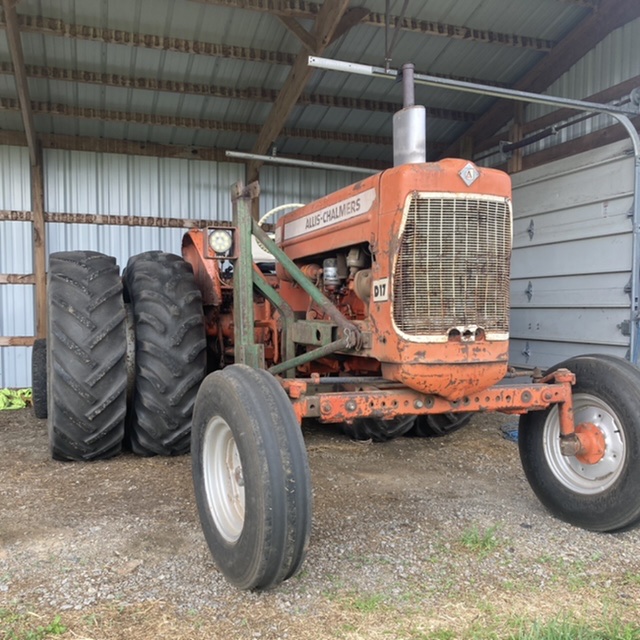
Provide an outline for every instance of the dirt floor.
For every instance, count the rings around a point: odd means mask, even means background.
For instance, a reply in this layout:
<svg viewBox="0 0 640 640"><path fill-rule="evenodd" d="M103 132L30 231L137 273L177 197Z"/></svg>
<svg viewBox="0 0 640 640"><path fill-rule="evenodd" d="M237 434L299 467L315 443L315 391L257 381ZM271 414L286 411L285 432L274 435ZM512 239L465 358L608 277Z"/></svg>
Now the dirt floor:
<svg viewBox="0 0 640 640"><path fill-rule="evenodd" d="M189 457L141 459L127 453L111 461L86 464L53 462L48 457L46 424L23 410L0 412L0 637L30 640L61 635L65 638L412 638L505 637L530 624L552 620L623 621L640 630L640 529L616 534L598 534L579 530L552 518L537 501L521 473L516 444L504 438L500 427L514 422L513 418L477 415L465 429L440 439L401 438L385 444L356 443L328 428L305 429L314 489L314 525L310 550L300 575L266 593L242 593L227 585L210 558L195 510Z"/></svg>

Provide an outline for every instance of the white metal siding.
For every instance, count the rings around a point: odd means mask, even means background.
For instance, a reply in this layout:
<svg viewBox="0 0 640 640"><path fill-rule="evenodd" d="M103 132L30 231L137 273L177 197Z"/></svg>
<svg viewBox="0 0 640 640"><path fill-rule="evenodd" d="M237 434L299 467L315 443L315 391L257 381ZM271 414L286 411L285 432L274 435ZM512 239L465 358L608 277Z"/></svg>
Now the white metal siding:
<svg viewBox="0 0 640 640"><path fill-rule="evenodd" d="M23 210L30 210L30 176L28 150L24 148L0 146L0 209ZM0 285L0 336L34 335L33 287L22 285ZM30 223L10 222L0 222L0 273L32 273L32 236ZM0 349L0 388L7 386L28 386L30 382L30 371L31 347L5 347Z"/></svg>
<svg viewBox="0 0 640 640"><path fill-rule="evenodd" d="M244 164L225 163L53 150L45 150L44 155L45 177L45 207L48 212L128 215L223 220L231 220L230 186L244 177ZM157 249L180 254L183 229L127 227L80 224L47 224L47 252L87 249L115 256L122 270L129 257L144 251ZM266 166L261 171L261 208L262 214L277 205L289 202L308 202L360 179L362 174ZM0 146L0 209L31 210L28 151L24 148ZM3 285L0 289L0 335L34 335L33 286ZM29 273L33 272L31 223L0 222L0 273ZM2 347L0 351L0 386L30 386L31 347Z"/></svg>
<svg viewBox="0 0 640 640"><path fill-rule="evenodd" d="M630 297L624 290L630 281L632 258L632 224L629 214L632 204L633 182L633 161L630 155L630 142L622 142L514 175L514 248L512 266L511 361L515 364L525 364L545 367L579 353L598 352L626 356L630 339L623 335L619 327L630 318Z"/></svg>

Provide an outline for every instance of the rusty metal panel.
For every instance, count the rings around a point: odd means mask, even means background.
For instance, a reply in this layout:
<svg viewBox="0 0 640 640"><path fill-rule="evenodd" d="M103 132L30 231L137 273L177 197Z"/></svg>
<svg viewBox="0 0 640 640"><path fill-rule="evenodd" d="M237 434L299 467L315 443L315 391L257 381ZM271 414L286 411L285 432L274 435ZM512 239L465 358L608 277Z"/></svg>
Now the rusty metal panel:
<svg viewBox="0 0 640 640"><path fill-rule="evenodd" d="M630 142L621 142L514 175L514 245L511 288L512 305L510 358L513 364L548 366L580 353L604 353L625 356L629 348L628 322L630 315L629 285L632 261L632 223L629 213L632 203L633 177L633 160L628 154Z"/></svg>

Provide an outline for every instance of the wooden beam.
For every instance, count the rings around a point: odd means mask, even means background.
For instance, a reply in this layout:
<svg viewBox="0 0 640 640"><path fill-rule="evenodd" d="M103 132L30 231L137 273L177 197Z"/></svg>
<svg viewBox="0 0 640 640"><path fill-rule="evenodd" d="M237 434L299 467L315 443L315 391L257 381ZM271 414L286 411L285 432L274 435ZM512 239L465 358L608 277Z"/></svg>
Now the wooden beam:
<svg viewBox="0 0 640 640"><path fill-rule="evenodd" d="M14 0L2 0L2 6L4 10L4 14L6 33L10 54L13 65L14 75L21 114L27 140L31 165L35 166L37 162L37 138L31 105L29 90L25 69L23 52Z"/></svg>
<svg viewBox="0 0 640 640"><path fill-rule="evenodd" d="M15 336L11 337L7 336L2 336L4 337L0 337L0 347L13 346L33 346L36 338L32 336Z"/></svg>
<svg viewBox="0 0 640 640"><path fill-rule="evenodd" d="M38 148L36 164L31 166L32 208L33 215L32 232L33 254L33 268L36 280L34 293L35 303L35 317L36 337L44 339L47 335L47 319L48 315L47 304L46 259L47 252L46 247L44 188L44 178L42 150Z"/></svg>
<svg viewBox="0 0 640 640"><path fill-rule="evenodd" d="M278 91L256 87L237 89L233 87L159 79L146 77L135 77L82 70L32 65L25 65L26 77L47 80L53 80L112 87L186 94L228 99L245 100L272 104L277 99ZM394 113L403 106L399 103L332 95L303 93L298 100L298 105L314 105L332 108L339 108L390 113ZM472 122L477 118L476 114L463 111L426 107L427 117L464 122ZM13 74L13 69L11 63L0 62L0 75Z"/></svg>
<svg viewBox="0 0 640 640"><path fill-rule="evenodd" d="M260 132L257 140L253 147L252 152L258 154L265 154L273 142L281 132L285 134L283 127L293 108L297 102L314 70L308 66L308 51L303 51L298 56ZM349 0L325 0L314 23L312 33L316 43L315 54L320 56L331 42L336 29L347 8ZM255 180L261 163L253 161L248 165L248 184Z"/></svg>
<svg viewBox="0 0 640 640"><path fill-rule="evenodd" d="M226 157L224 150L207 147L198 147L161 144L109 138L99 138L53 134L40 134L40 140L41 148L129 155L162 158L172 158L244 164L244 160ZM0 131L0 145L19 146L26 146L26 138L22 132L8 131ZM382 161L354 159L349 161L354 167L382 170L389 168L390 164ZM340 164L344 164L344 159L337 159L333 157L302 155L287 155L286 157L296 159Z"/></svg>
<svg viewBox="0 0 640 640"><path fill-rule="evenodd" d="M524 156L522 169L524 170L532 168L580 153L592 151L594 149L623 140L628 139L628 134L622 125L616 124L558 145L551 146L539 152ZM640 132L640 116L631 119L634 125Z"/></svg>
<svg viewBox="0 0 640 640"><path fill-rule="evenodd" d="M301 43L305 47L309 53L313 53L315 51L316 43L315 38L293 17L282 15L276 15L284 25Z"/></svg>
<svg viewBox="0 0 640 640"><path fill-rule="evenodd" d="M523 123L522 128L522 135L525 136L544 129L559 123L580 113L573 109L563 108L554 111L533 120ZM632 90L640 86L640 74L604 90L588 96L584 98L585 101L598 102L603 104L623 97L631 93ZM508 137L502 132L478 143L475 150L476 154L480 154L496 147Z"/></svg>
<svg viewBox="0 0 640 640"><path fill-rule="evenodd" d="M390 26L401 30L429 36L463 40L490 44L532 49L539 51L550 51L556 43L552 40L480 29L475 29L471 27L390 15ZM300 19L312 20L320 13L321 3L304 0L191 0L199 3L243 9ZM362 24L379 27L386 27L386 14L371 12L362 20Z"/></svg>
<svg viewBox="0 0 640 640"><path fill-rule="evenodd" d="M0 274L0 285L14 284L27 285L31 285L35 284L35 274Z"/></svg>
<svg viewBox="0 0 640 640"><path fill-rule="evenodd" d="M581 21L558 45L515 84L514 89L532 92L542 92L574 65L608 35L616 29L640 16L640 2L636 0L602 0L597 10ZM464 133L478 140L485 139L493 134L509 121L513 112L510 100L499 100ZM457 141L450 145L445 155L449 154L456 149Z"/></svg>
<svg viewBox="0 0 640 640"><path fill-rule="evenodd" d="M42 102L32 102L32 110L35 115L44 115L77 118L107 122L115 122L200 130L217 131L252 134L260 136L265 128L260 125L241 122L233 122L184 117L88 108ZM322 130L295 128L283 129L282 134L289 137L313 139L354 144L392 146L392 137ZM0 98L0 111L18 111L18 105L14 99Z"/></svg>

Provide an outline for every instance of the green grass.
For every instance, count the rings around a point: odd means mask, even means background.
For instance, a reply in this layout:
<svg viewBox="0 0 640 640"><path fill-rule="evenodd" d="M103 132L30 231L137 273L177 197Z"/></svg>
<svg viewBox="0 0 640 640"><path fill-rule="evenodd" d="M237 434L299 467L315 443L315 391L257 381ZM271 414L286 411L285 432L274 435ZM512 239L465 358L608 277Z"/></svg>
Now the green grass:
<svg viewBox="0 0 640 640"><path fill-rule="evenodd" d="M481 530L475 525L463 531L460 541L463 547L482 556L487 554L499 546L499 542L495 536L498 527L496 525L485 530Z"/></svg>
<svg viewBox="0 0 640 640"><path fill-rule="evenodd" d="M406 636L414 640L640 640L640 626L614 620L587 622L569 618L558 618L546 622L517 619L513 619L501 622L497 620L487 625L475 625L465 631L445 629L429 632L413 632Z"/></svg>
<svg viewBox="0 0 640 640"><path fill-rule="evenodd" d="M637 625L625 624L618 621L612 621L593 624L564 619L560 619L543 623L535 622L531 623L521 622L517 631L507 636L508 640L640 640L640 629Z"/></svg>
<svg viewBox="0 0 640 640"><path fill-rule="evenodd" d="M67 627L62 624L60 616L55 616L52 621L45 625L37 624L34 625L34 614L24 613L17 613L4 609L0 609L0 636L5 640L42 640L55 636L59 636L63 634L67 631Z"/></svg>
<svg viewBox="0 0 640 640"><path fill-rule="evenodd" d="M383 602L384 596L380 594L370 594L366 595L357 595L350 598L350 607L361 613L371 613L379 609Z"/></svg>

